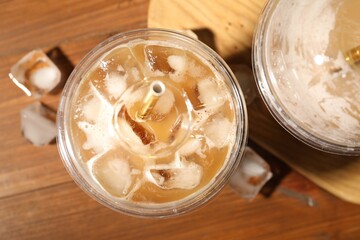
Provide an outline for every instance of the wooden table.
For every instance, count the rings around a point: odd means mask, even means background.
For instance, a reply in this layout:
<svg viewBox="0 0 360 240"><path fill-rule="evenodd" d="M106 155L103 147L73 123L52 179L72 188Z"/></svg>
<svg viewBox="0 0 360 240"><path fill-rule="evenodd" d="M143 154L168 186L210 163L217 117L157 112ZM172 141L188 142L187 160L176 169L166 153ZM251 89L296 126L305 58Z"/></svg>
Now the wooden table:
<svg viewBox="0 0 360 240"><path fill-rule="evenodd" d="M40 1L2 0L0 5L0 199L0 239L232 239L360 239L360 206L344 202L325 192L297 173L291 172L285 176L270 197L259 196L250 203L240 199L228 186L210 203L196 211L181 217L169 219L139 219L114 212L97 203L78 188L64 169L55 144L39 148L31 145L21 136L19 111L34 101L17 89L7 77L10 66L26 53L36 47L48 51L57 46L69 60L72 65L76 65L87 52L102 40L115 33L146 26L148 0L124 1L107 0L80 1L70 0L58 1L54 0ZM43 99L47 104L56 108L58 101L58 94Z"/></svg>

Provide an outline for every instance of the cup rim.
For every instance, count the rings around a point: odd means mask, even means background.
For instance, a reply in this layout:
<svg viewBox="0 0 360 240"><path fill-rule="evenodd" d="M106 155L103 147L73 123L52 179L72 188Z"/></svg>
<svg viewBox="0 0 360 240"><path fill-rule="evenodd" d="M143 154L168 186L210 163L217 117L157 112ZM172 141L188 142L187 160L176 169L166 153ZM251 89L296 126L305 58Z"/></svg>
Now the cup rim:
<svg viewBox="0 0 360 240"><path fill-rule="evenodd" d="M266 59L265 46L265 37L272 14L275 10L280 0L269 0L265 6L258 20L258 24L254 34L252 47L252 63L256 84L262 98L267 108L276 121L288 132L297 139L311 147L321 151L339 155L354 156L360 155L360 146L349 146L329 141L329 140L320 138L295 122L291 116L275 97L274 91L271 88L271 80L270 71L266 66L265 57Z"/></svg>
<svg viewBox="0 0 360 240"><path fill-rule="evenodd" d="M107 39L99 44L86 55L75 68L71 74L63 90L59 105L57 117L57 140L58 150L63 163L69 174L81 189L97 201L102 204L116 211L130 215L140 217L150 217L161 218L181 215L201 206L217 195L226 184L232 174L238 166L240 160L244 152L248 134L248 122L246 106L243 94L237 81L233 73L223 59L215 52L207 46L199 41L190 37L175 31L157 28L144 28L125 32L117 34ZM79 84L86 68L93 65L93 61L114 47L127 42L140 36L149 36L149 33L152 37L157 36L164 36L176 39L192 46L205 55L218 65L217 70L221 71L232 90L232 93L235 97L234 104L237 112L236 115L238 125L237 130L236 139L226 166L222 168L215 178L214 182L211 186L207 185L199 191L194 193L182 200L166 204L160 209L161 204L149 205L147 207L137 204L127 203L126 207L120 206L118 202L110 200L99 191L98 187L92 185L85 179L84 174L77 164L76 156L73 149L71 149L71 137L67 127L68 123L69 107L76 88Z"/></svg>

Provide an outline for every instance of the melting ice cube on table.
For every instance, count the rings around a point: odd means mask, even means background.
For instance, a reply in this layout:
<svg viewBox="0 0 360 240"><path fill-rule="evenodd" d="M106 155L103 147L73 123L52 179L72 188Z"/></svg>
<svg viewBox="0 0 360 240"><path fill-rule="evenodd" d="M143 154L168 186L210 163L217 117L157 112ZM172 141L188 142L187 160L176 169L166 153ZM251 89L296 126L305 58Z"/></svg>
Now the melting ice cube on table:
<svg viewBox="0 0 360 240"><path fill-rule="evenodd" d="M23 136L34 145L39 146L47 145L55 139L56 135L56 125L55 123L56 113L38 102L33 104L32 104L27 107L20 112L21 116L21 128Z"/></svg>
<svg viewBox="0 0 360 240"><path fill-rule="evenodd" d="M57 66L51 61L43 51L39 50L33 50L27 54L16 63L12 66L10 71L9 76L14 83L29 96L38 97L53 90L59 83L61 79L61 73Z"/></svg>
<svg viewBox="0 0 360 240"><path fill-rule="evenodd" d="M230 179L230 186L242 197L247 199L251 199L255 197L259 193L261 189L265 184L272 176L269 166L266 161L262 159L259 155L250 148L246 147L244 155L240 162L240 164Z"/></svg>

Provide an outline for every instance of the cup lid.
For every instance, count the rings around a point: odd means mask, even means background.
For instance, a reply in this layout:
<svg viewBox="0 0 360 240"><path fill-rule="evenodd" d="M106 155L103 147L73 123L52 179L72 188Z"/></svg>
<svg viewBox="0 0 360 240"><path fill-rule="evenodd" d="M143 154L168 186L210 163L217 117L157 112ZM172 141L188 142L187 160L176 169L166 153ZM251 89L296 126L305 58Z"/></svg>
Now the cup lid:
<svg viewBox="0 0 360 240"><path fill-rule="evenodd" d="M272 114L282 126L296 137L315 148L334 153L350 155L360 155L360 34L360 17L358 13L360 9L360 2L349 0L290 1L272 0L267 5L261 17L259 26L254 40L253 61L258 87L264 100Z"/></svg>
<svg viewBox="0 0 360 240"><path fill-rule="evenodd" d="M59 151L65 166L77 184L87 193L101 203L110 208L116 211L131 215L145 217L162 217L173 216L185 213L200 206L208 201L214 196L223 188L238 165L245 148L247 137L247 118L245 101L240 88L235 78L227 64L212 50L200 42L184 35L172 31L157 29L140 29L116 35L106 40L91 51L77 66L69 78L63 91L58 113L57 123L58 125L58 145ZM149 41L165 42L173 44L193 53L201 59L206 60L206 64L214 68L214 74L219 74L219 79L222 79L231 96L232 106L234 113L234 140L226 158L226 162L219 168L214 176L196 191L178 200L165 202L152 202L130 201L126 197L115 198L101 187L90 175L85 165L79 158L71 128L70 121L71 111L79 84L92 66L114 49L125 44L134 43L134 41L143 43ZM114 102L114 115L109 114L109 119L118 119L119 113L123 114L121 110L116 111L118 104L123 98L120 96L118 100ZM132 93L126 91L142 89L136 82L132 86L126 89L123 94ZM209 92L209 84L203 87L205 92ZM134 126L129 119L126 124ZM132 95L129 99L134 100L136 96ZM165 86L170 89L172 85L169 84ZM136 149L132 148L136 153L140 152ZM104 129L108 129L108 125L105 125ZM97 156L102 156L100 151ZM224 133L224 127L220 130ZM96 157L90 157L96 161ZM197 77L202 80L201 75ZM209 101L214 101L211 97ZM95 138L99 142L99 138Z"/></svg>

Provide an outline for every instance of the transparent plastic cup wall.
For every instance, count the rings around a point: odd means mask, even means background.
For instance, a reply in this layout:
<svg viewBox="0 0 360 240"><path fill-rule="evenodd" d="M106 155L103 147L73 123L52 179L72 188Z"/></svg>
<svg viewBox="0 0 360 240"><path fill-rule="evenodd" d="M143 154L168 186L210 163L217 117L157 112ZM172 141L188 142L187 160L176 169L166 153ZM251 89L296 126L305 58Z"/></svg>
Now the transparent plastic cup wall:
<svg viewBox="0 0 360 240"><path fill-rule="evenodd" d="M57 124L58 134L57 139L59 152L63 162L68 172L80 188L100 203L116 211L133 216L144 217L156 217L160 218L180 215L197 208L207 202L217 194L227 183L230 177L237 167L243 154L247 139L247 130L248 126L246 108L243 95L236 79L230 69L221 57L211 49L199 41L177 32L161 29L141 29L118 34L113 36L101 43L88 53L76 67L69 78L63 91L60 102L57 119ZM72 139L70 133L70 108L73 101L74 95L83 77L103 54L111 50L117 46L126 44L135 40L150 40L169 41L197 54L208 61L224 79L233 101L237 127L236 138L230 157L225 164L226 164L218 174L213 182L183 201L172 202L165 204L139 204L128 201L115 199L108 196L101 187L98 186L87 172L82 166L73 146Z"/></svg>
<svg viewBox="0 0 360 240"><path fill-rule="evenodd" d="M334 141L330 141L326 136L322 136L314 131L310 131L308 127L300 120L290 112L285 101L279 97L278 80L276 76L276 72L286 71L284 69L294 70L294 65L288 65L290 60L284 60L284 64L275 64L273 60L270 60L273 52L280 52L286 55L285 51L299 43L305 42L308 43L307 50L313 54L314 60L316 56L323 56L321 52L317 49L312 49L313 42L305 40L309 39L313 40L315 36L319 37L319 32L312 32L313 36L308 37L303 34L303 39L298 39L298 42L288 42L286 36L287 32L279 34L273 31L282 21L287 26L290 20L277 16L286 12L288 18L298 13L298 5L311 7L311 4L317 4L321 2L307 0L299 2L294 5L292 1L282 0L270 0L265 7L259 19L259 22L253 38L252 59L252 63L257 86L261 96L271 114L282 127L295 137L304 143L316 149L334 154L356 156L360 155L360 142L354 142L348 144ZM327 4L331 7L342 4L342 1L322 1L321 4ZM282 45L278 46L273 43L276 47L271 47L271 41L275 42L275 39L280 39L286 42ZM296 28L305 28L301 25L304 20L298 19L295 26L291 25L292 31ZM327 22L323 19L313 23L314 29L321 28L324 21ZM300 92L299 88L295 89L290 86L287 90L282 88L281 91ZM285 75L289 78L289 82L303 81L305 79L299 79ZM300 99L298 105L303 104ZM308 105L308 112L312 108ZM319 11L318 15L324 14ZM303 56L299 52L298 56ZM295 101L295 97L290 101ZM316 126L320 129L321 125ZM299 65L304 63L297 63Z"/></svg>

